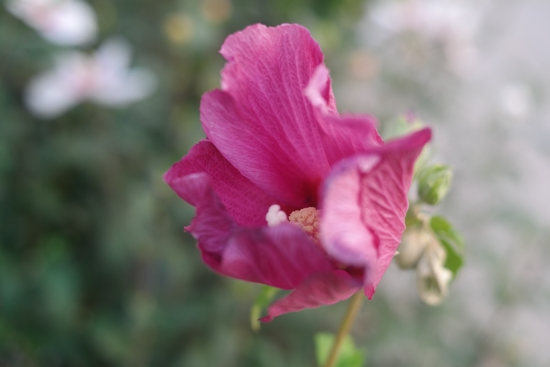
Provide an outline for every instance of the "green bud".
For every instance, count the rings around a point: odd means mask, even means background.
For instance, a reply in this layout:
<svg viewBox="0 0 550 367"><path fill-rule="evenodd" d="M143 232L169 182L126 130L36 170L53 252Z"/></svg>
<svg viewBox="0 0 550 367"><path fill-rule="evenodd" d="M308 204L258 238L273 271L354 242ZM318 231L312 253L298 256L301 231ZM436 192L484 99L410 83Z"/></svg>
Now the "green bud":
<svg viewBox="0 0 550 367"><path fill-rule="evenodd" d="M446 165L437 164L425 168L418 174L418 193L420 200L428 204L432 205L436 204L445 197L449 190L452 179L452 171L450 167Z"/></svg>

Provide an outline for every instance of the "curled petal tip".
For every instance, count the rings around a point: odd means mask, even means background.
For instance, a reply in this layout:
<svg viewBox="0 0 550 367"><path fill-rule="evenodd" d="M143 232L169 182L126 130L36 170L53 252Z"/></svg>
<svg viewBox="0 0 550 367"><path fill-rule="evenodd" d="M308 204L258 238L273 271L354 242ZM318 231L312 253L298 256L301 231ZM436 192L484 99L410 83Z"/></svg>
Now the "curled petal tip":
<svg viewBox="0 0 550 367"><path fill-rule="evenodd" d="M268 323L272 321L273 319L273 317L269 315L267 316L265 316L259 319L259 321L266 323Z"/></svg>

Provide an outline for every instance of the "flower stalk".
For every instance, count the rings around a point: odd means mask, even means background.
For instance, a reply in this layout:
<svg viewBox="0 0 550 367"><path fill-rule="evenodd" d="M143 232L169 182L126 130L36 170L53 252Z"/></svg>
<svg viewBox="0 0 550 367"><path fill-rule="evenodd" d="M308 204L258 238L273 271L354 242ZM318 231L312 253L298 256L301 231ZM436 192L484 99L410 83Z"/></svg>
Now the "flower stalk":
<svg viewBox="0 0 550 367"><path fill-rule="evenodd" d="M363 300L365 297L361 289L353 295L351 299L347 310L334 341L333 345L324 367L334 367L343 341L349 332L352 324L359 310Z"/></svg>

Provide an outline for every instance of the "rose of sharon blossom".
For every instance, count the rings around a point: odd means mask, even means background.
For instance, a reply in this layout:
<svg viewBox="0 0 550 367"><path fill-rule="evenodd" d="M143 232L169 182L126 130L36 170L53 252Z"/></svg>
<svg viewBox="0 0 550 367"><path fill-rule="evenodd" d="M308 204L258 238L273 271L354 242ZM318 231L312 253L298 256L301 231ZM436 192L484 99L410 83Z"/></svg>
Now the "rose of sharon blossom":
<svg viewBox="0 0 550 367"><path fill-rule="evenodd" d="M199 142L165 174L164 179L179 196L196 208L196 216L186 230L196 238L204 263L222 275L294 291L270 306L264 322L282 314L344 300L362 288L370 299L380 279L392 260L404 229L404 217L408 206L407 193L411 180L414 161L432 134L427 128L400 139L384 143L377 133L374 119L368 116L339 116L320 48L306 29L298 25L283 25L272 28L257 24L228 37L220 50L228 62L222 72L221 88L207 93L202 98L200 110L202 125L207 138Z"/></svg>
<svg viewBox="0 0 550 367"><path fill-rule="evenodd" d="M30 26L35 29L47 40L55 44L66 46L71 46L82 45L94 40L97 32L97 23L94 11L88 3L78 0L6 0L6 8L14 15L21 19Z"/></svg>
<svg viewBox="0 0 550 367"><path fill-rule="evenodd" d="M130 46L125 42L119 39L113 39L104 43L93 56L74 51L62 53L58 57L54 68L32 79L27 88L25 97L27 105L34 114L44 118L55 118L77 104L87 100L109 107L124 106L144 98L151 94L156 86L156 80L153 74L147 70L138 68L129 69L130 59Z"/></svg>

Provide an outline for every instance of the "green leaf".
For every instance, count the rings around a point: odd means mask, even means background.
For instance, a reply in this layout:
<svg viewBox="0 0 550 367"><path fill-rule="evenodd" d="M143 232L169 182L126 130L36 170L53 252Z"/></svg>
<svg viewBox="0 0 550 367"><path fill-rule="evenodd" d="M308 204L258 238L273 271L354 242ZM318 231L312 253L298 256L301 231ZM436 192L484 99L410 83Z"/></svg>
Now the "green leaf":
<svg viewBox="0 0 550 367"><path fill-rule="evenodd" d="M357 349L353 341L352 337L348 335L343 339L336 361L335 367L362 367L364 363L366 352L360 349ZM317 362L319 366L323 366L326 362L334 342L335 336L329 333L317 333L315 336L316 356Z"/></svg>
<svg viewBox="0 0 550 367"><path fill-rule="evenodd" d="M454 278L458 270L463 266L464 258L464 243L460 234L453 229L452 225L440 216L433 216L430 221L430 225L435 234L445 250L447 255L446 261L444 267L452 271Z"/></svg>
<svg viewBox="0 0 550 367"><path fill-rule="evenodd" d="M250 316L251 328L255 331L260 331L260 323L258 319L260 318L263 310L269 305L280 289L264 285L262 287L251 308Z"/></svg>

